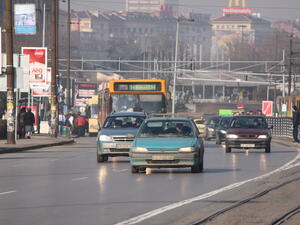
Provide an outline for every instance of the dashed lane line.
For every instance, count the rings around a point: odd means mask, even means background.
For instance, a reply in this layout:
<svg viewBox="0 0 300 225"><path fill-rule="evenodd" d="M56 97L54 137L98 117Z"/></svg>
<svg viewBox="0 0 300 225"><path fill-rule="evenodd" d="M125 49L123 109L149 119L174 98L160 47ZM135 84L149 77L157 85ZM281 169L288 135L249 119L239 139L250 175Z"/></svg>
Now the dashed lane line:
<svg viewBox="0 0 300 225"><path fill-rule="evenodd" d="M0 195L4 195L13 193L17 192L15 190L11 190L13 191L1 192Z"/></svg>
<svg viewBox="0 0 300 225"><path fill-rule="evenodd" d="M82 177L78 178L73 178L72 181L79 181L88 179L88 177Z"/></svg>

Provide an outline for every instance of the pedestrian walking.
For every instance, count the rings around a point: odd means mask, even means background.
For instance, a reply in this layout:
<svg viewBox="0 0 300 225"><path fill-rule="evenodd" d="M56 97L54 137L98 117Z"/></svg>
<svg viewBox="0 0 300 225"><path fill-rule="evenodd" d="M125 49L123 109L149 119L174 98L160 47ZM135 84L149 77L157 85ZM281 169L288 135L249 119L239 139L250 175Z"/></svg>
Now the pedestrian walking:
<svg viewBox="0 0 300 225"><path fill-rule="evenodd" d="M78 137L81 137L85 135L86 121L86 120L79 112L77 119L76 117L76 122L78 134Z"/></svg>
<svg viewBox="0 0 300 225"><path fill-rule="evenodd" d="M30 139L31 137L31 135L33 131L33 125L35 121L35 119L34 115L31 111L31 108L28 108L26 114L25 112L24 118L25 132L26 138Z"/></svg>
<svg viewBox="0 0 300 225"><path fill-rule="evenodd" d="M17 117L18 123L18 134L20 139L25 138L25 123L24 121L26 112L26 108L22 107Z"/></svg>
<svg viewBox="0 0 300 225"><path fill-rule="evenodd" d="M60 113L59 116L58 120L59 118L59 133L62 134L63 128L66 122L66 118L64 114L62 113Z"/></svg>
<svg viewBox="0 0 300 225"><path fill-rule="evenodd" d="M297 106L295 105L292 106L293 112L292 111L293 115L292 113L293 123L293 138L295 142L299 142L299 137L298 139L299 127L298 129L300 122L300 112Z"/></svg>

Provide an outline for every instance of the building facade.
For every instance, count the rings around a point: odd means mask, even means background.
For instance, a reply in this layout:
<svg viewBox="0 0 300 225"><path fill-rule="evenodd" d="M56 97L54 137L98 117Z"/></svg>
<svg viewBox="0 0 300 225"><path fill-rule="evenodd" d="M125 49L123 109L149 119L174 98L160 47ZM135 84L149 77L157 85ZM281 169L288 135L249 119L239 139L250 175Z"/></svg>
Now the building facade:
<svg viewBox="0 0 300 225"><path fill-rule="evenodd" d="M167 8L172 10L173 12L178 13L178 0L126 0L126 11L131 12L140 12L151 13L160 11L163 8Z"/></svg>

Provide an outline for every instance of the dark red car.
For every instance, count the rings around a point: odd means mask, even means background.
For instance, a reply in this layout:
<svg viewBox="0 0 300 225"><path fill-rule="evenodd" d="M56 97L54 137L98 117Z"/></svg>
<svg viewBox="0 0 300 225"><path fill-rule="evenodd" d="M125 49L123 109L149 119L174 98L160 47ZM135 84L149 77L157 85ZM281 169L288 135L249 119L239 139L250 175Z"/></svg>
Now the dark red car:
<svg viewBox="0 0 300 225"><path fill-rule="evenodd" d="M227 153L231 152L232 148L245 149L265 149L266 154L267 153L271 152L271 140L272 138L270 130L273 128L268 126L265 116L254 116L235 116L231 121L228 128L225 140L225 150Z"/></svg>

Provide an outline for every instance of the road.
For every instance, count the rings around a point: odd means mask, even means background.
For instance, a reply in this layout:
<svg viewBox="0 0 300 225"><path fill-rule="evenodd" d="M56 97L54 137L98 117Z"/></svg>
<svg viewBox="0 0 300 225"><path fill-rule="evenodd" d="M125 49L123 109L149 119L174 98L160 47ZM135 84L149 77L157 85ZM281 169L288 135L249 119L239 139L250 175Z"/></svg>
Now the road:
<svg viewBox="0 0 300 225"><path fill-rule="evenodd" d="M257 177L270 172L280 167L296 157L298 153L296 149L284 147L273 143L271 154L267 154L260 150L251 151L247 152L236 150L229 154L224 152L222 147L215 145L213 141L205 142L204 172L200 174L192 174L189 169L147 169L146 174L131 174L128 158L124 157L116 158L110 158L109 162L100 164L96 162L95 138L86 137L78 139L76 144L15 153L0 155L0 225L69 225L98 225L115 224L158 208L216 190L220 190L224 187L234 183ZM158 221L162 224L167 224L167 221Z"/></svg>

